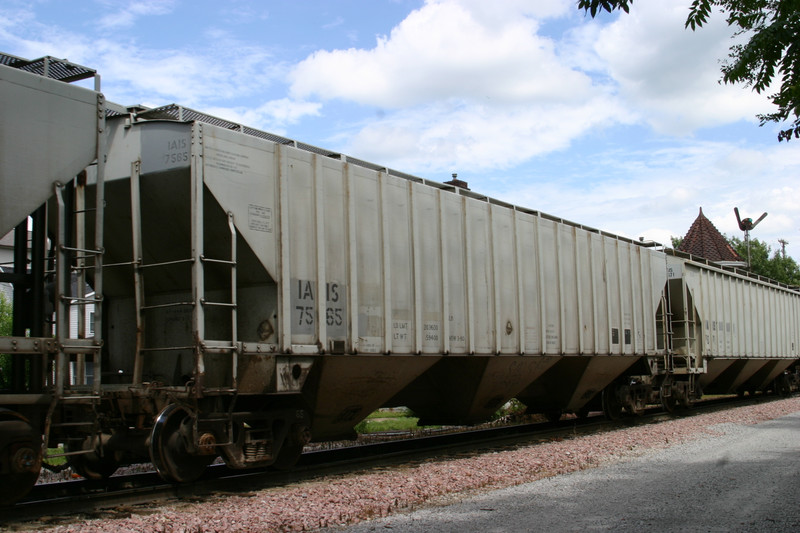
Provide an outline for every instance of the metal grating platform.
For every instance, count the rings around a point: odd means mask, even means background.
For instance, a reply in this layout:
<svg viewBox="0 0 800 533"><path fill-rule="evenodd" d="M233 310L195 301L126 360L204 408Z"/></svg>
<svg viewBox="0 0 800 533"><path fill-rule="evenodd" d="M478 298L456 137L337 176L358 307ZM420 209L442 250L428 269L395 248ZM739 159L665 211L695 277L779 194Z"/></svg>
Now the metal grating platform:
<svg viewBox="0 0 800 533"><path fill-rule="evenodd" d="M47 56L41 58L30 60L4 53L0 53L0 64L67 83L92 78L96 75L96 70L73 63L66 60Z"/></svg>

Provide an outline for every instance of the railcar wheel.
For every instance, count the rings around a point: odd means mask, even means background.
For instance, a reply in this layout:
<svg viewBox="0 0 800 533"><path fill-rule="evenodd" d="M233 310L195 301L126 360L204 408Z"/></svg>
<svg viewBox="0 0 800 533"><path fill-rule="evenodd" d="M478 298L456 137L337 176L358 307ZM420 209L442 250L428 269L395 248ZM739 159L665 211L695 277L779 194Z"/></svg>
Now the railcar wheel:
<svg viewBox="0 0 800 533"><path fill-rule="evenodd" d="M281 470L285 470L289 469L295 465L299 459L306 444L310 443L311 437L311 432L309 428L303 425L294 425L292 429L279 450L275 462L271 465L274 469Z"/></svg>
<svg viewBox="0 0 800 533"><path fill-rule="evenodd" d="M776 378L775 378L773 387L776 394L782 397L787 397L791 395L791 385L788 378L787 374L782 374Z"/></svg>
<svg viewBox="0 0 800 533"><path fill-rule="evenodd" d="M277 470L287 470L293 467L299 459L302 453L304 446L302 445L285 443L281 448L277 455L275 462L270 466Z"/></svg>
<svg viewBox="0 0 800 533"><path fill-rule="evenodd" d="M680 406L680 402L671 397L662 395L661 398L661 404L664 410L668 413L672 414L676 414L679 410Z"/></svg>
<svg viewBox="0 0 800 533"><path fill-rule="evenodd" d="M10 505L25 496L36 483L41 469L42 453L41 441L42 437L26 419L19 414L0 408L0 472L0 505Z"/></svg>
<svg viewBox="0 0 800 533"><path fill-rule="evenodd" d="M191 482L197 480L204 472L206 468L214 459L216 455L194 455L189 452L192 435L192 419L189 413L182 407L176 404L171 404L164 408L157 418L151 433L150 454L152 462L160 476L168 481L177 482Z"/></svg>
<svg viewBox="0 0 800 533"><path fill-rule="evenodd" d="M635 416L641 416L645 413L646 407L646 399L640 390L630 390L627 397L624 406L624 410L629 414Z"/></svg>
<svg viewBox="0 0 800 533"><path fill-rule="evenodd" d="M667 413L673 414L677 412L681 403L680 399L678 398L672 385L672 381L668 379L661 385L659 392L660 401L663 408Z"/></svg>
<svg viewBox="0 0 800 533"><path fill-rule="evenodd" d="M73 445L67 444L66 451L92 450L85 454L68 456L68 462L71 468L77 473L86 479L95 480L101 480L109 478L118 469L120 462L116 453L101 445L102 449L97 444L96 437L87 437L80 445Z"/></svg>
<svg viewBox="0 0 800 533"><path fill-rule="evenodd" d="M615 385L612 384L603 389L601 398L603 414L610 420L620 420L623 415L623 406L618 397Z"/></svg>
<svg viewBox="0 0 800 533"><path fill-rule="evenodd" d="M638 402L634 403L629 406L626 406L626 412L634 416L642 416L645 412L645 405Z"/></svg>
<svg viewBox="0 0 800 533"><path fill-rule="evenodd" d="M560 421L561 417L562 417L562 413L561 409L556 408L552 408L547 410L543 413L546 419L550 422L554 423Z"/></svg>

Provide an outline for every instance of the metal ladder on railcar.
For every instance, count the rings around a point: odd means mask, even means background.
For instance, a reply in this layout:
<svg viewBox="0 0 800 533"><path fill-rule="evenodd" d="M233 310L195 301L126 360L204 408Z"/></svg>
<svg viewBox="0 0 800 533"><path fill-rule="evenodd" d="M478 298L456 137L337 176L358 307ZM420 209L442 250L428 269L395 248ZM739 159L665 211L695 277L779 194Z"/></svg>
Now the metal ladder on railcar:
<svg viewBox="0 0 800 533"><path fill-rule="evenodd" d="M102 288L103 250L101 246L88 247L86 241L86 214L95 214L95 236L100 230L102 212L95 208L85 208L86 176L84 171L68 186L59 183L55 185L58 225L58 233L56 237L55 256L46 259L53 262L55 268L48 273L55 276L55 298L56 312L55 335L58 348L53 361L53 369L48 378L54 392L45 419L44 435L45 459L50 458L94 453L92 449L76 449L47 454L46 447L53 430L83 429L80 434L100 435L100 431L97 408L101 400L101 355L102 343L99 338L102 312ZM90 405L93 415L88 419L53 421L57 409L72 404ZM93 271L94 292L86 294L87 274ZM72 336L71 325L73 314L77 323L75 336ZM87 321L86 310L89 305L93 308ZM87 374L87 365L91 365L92 375ZM72 233L76 237L72 244Z"/></svg>
<svg viewBox="0 0 800 533"><path fill-rule="evenodd" d="M686 284L681 281L681 293L683 308L682 317L677 321L685 335L674 340L679 341L683 348L680 353L675 354L677 360L674 368L677 373L692 373L692 370L696 368L699 359L697 337L697 315L693 300Z"/></svg>
<svg viewBox="0 0 800 533"><path fill-rule="evenodd" d="M661 295L660 304L661 313L657 315L656 319L660 326L663 337L662 339L664 354L662 358L654 358L655 368L653 369L655 374L663 374L669 372L672 367L672 360L674 333L672 322L673 313L671 309L669 291L668 289Z"/></svg>
<svg viewBox="0 0 800 533"><path fill-rule="evenodd" d="M668 316L667 337L664 356L661 360L657 360L656 373L663 377L660 393L663 405L670 411L676 406L666 407L672 402L663 399L673 395L677 389L682 402L691 402L697 391L700 356L697 352L697 314L689 291L682 279L668 280L668 285L662 300L662 305L666 308L665 316Z"/></svg>
<svg viewBox="0 0 800 533"><path fill-rule="evenodd" d="M202 395L223 394L236 394L238 356L237 329L237 301L236 297L237 277L237 234L232 213L228 213L228 222L231 244L229 258L208 258L201 252L202 246L193 246L194 254L187 258L163 262L153 261L146 264L143 259L143 233L142 226L143 214L141 202L141 165L139 161L132 163L130 187L131 199L134 284L137 331L133 384L141 384L143 377L143 357L162 352L185 350L197 351L197 370L202 370L204 365L204 355L210 353L228 355L230 359L231 380L228 387L209 388L199 384ZM221 307L230 309L230 324L231 338L224 340L207 340L202 333L196 345L176 346L146 346L146 313L170 307L192 307L195 331L205 332L205 308ZM144 278L145 271L184 264L192 270L192 291L197 297L191 301L178 301L156 304L148 304ZM230 268L230 299L226 301L213 301L206 298L205 276L204 272L206 265L223 265ZM200 225L194 230L202 235L202 221L192 220L189 223Z"/></svg>
<svg viewBox="0 0 800 533"><path fill-rule="evenodd" d="M697 322L696 311L692 302L686 286L680 279L670 280L668 284L680 283L680 298L676 300L671 294L671 289L668 285L668 289L662 297L662 305L666 310L664 314L666 318L665 331L667 338L665 344L665 355L658 365L659 372L675 374L683 374L690 373L696 366L698 357L696 352L697 348ZM677 310L672 308L676 305L681 308Z"/></svg>

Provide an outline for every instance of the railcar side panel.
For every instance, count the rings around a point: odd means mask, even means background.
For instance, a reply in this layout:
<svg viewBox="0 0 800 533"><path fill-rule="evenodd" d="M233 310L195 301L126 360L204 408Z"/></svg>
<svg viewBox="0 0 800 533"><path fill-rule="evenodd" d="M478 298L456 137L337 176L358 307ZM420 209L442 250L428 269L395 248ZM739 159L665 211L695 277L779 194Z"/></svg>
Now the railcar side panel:
<svg viewBox="0 0 800 533"><path fill-rule="evenodd" d="M563 275L559 268L559 254L556 241L558 225L549 219L542 218L538 220L536 237L539 244L537 250L540 261L540 294L542 298L542 323L540 333L543 344L542 349L544 354L553 355L562 353L562 333L560 290Z"/></svg>
<svg viewBox="0 0 800 533"><path fill-rule="evenodd" d="M542 295L540 289L540 256L538 252L538 245L540 241L536 236L537 227L539 219L527 213L518 213L516 217L518 257L520 257L519 264L520 297L522 304L522 316L525 322L520 326L524 329L522 353L531 355L543 353L543 340L541 336L542 313L543 309L541 305Z"/></svg>
<svg viewBox="0 0 800 533"><path fill-rule="evenodd" d="M580 335L579 298L578 292L579 280L579 269L576 259L577 250L575 228L567 225L558 224L556 232L557 259L559 274L559 299L561 303L560 327L562 335L561 353L568 355L575 355L579 353Z"/></svg>
<svg viewBox="0 0 800 533"><path fill-rule="evenodd" d="M350 245L355 247L356 269L357 320L352 343L357 353L380 353L385 349L384 334L392 329L385 324L389 319L384 310L384 304L387 298L383 283L385 272L385 267L387 251L383 245L383 218L381 210L379 181L374 173L351 166L353 186L351 190L355 200L355 241Z"/></svg>
<svg viewBox="0 0 800 533"><path fill-rule="evenodd" d="M591 233L579 228L575 228L576 242L576 249L575 253L577 269L577 278L576 289L578 296L578 316L577 325L580 344L579 351L580 355L593 354L595 350L595 326L593 305L594 301L594 294L593 287L595 282L591 260Z"/></svg>
<svg viewBox="0 0 800 533"><path fill-rule="evenodd" d="M592 277L591 296L592 303L591 310L593 321L593 332L595 348L593 354L611 354L610 344L611 338L611 316L608 310L608 286L607 265L605 259L605 240L602 235L591 233L590 238L591 260L590 264Z"/></svg>
<svg viewBox="0 0 800 533"><path fill-rule="evenodd" d="M447 293L446 303L447 307L446 327L448 332L446 353L455 354L468 353L468 332L469 309L467 305L467 276L465 226L462 211L467 198L449 194L440 194L442 214L443 261L446 269L445 286Z"/></svg>
<svg viewBox="0 0 800 533"><path fill-rule="evenodd" d="M316 201L324 212L316 218L317 233L322 239L319 248L319 268L325 275L318 274L320 286L323 287L318 305L322 317L319 324L322 339L328 338L324 348L330 352L336 345L347 349L349 338L349 311L348 302L350 281L349 243L348 192L346 175L335 161L317 157L316 168L321 177L316 183ZM343 351L338 348L334 351Z"/></svg>
<svg viewBox="0 0 800 533"><path fill-rule="evenodd" d="M317 326L320 322L317 303L322 301L322 287L318 285L318 275L317 252L320 244L317 240L316 221L321 214L317 208L314 195L316 174L312 153L292 153L283 167L286 173L282 177L280 185L288 190L288 204L281 208L286 211L287 227L281 227L282 231L290 231L290 237L288 241L288 252L282 255L285 262L281 266L283 274L281 282L290 284L290 297L289 314L280 318L291 324L291 338L290 342L292 346L314 346L317 341Z"/></svg>
<svg viewBox="0 0 800 533"><path fill-rule="evenodd" d="M492 269L491 244L489 233L490 225L490 206L486 203L467 198L464 209L467 259L467 296L469 311L468 331L469 353L482 354L490 354L495 352L495 334L493 321L494 311L494 273Z"/></svg>
<svg viewBox="0 0 800 533"><path fill-rule="evenodd" d="M495 348L495 353L508 354L518 354L521 350L519 332L522 327L521 319L519 315L519 304L518 299L525 296L521 294L518 274L516 232L515 233L516 219L515 212L505 206L491 205L492 223L492 235L491 240L492 252L491 256L494 273L495 287L495 302L494 329L498 338Z"/></svg>
<svg viewBox="0 0 800 533"><path fill-rule="evenodd" d="M414 258L414 270L421 278L415 286L415 296L420 303L417 318L422 322L416 324L423 354L440 354L446 352L445 343L447 317L445 313L445 284L448 275L444 266L442 218L440 200L440 191L429 188L412 188L415 218L418 222L414 226L414 237L418 244Z"/></svg>

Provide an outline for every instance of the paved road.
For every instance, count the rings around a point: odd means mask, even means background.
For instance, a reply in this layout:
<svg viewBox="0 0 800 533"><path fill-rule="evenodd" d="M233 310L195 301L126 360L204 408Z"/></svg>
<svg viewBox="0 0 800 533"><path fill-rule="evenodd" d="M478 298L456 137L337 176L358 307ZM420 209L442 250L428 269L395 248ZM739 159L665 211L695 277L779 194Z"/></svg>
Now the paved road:
<svg viewBox="0 0 800 533"><path fill-rule="evenodd" d="M430 509L361 524L345 529L347 533L398 531L405 533L541 531L545 532L582 531L646 532L653 531L749 532L800 532L800 412L782 418L752 426L727 424L717 427L726 434L660 451L623 463L561 476L486 494L452 506Z"/></svg>

